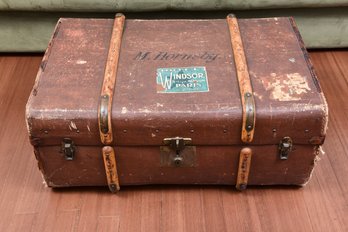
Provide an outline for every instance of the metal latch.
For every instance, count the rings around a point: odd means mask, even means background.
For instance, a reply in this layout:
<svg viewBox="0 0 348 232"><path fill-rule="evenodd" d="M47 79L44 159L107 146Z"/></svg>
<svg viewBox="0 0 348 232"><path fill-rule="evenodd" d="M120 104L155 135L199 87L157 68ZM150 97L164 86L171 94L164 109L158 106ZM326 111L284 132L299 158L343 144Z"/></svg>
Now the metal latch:
<svg viewBox="0 0 348 232"><path fill-rule="evenodd" d="M64 154L66 160L70 161L74 159L75 151L75 146L73 140L69 138L64 138L62 142L62 151Z"/></svg>
<svg viewBox="0 0 348 232"><path fill-rule="evenodd" d="M291 138L289 137L284 137L280 142L278 147L279 155L281 160L287 160L288 158L289 153L292 151L292 147L293 143Z"/></svg>
<svg viewBox="0 0 348 232"><path fill-rule="evenodd" d="M190 138L175 137L173 138L164 138L163 143L167 146L162 146L160 147L161 157L161 166L182 167L191 167L195 166L196 162L196 147L194 146L187 146L192 143L192 139Z"/></svg>

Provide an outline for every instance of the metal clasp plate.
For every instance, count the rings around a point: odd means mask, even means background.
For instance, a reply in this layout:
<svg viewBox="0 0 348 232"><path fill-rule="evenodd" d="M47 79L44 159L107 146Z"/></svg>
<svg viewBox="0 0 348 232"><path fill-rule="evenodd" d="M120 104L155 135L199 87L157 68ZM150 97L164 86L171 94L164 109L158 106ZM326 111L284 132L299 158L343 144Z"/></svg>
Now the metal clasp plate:
<svg viewBox="0 0 348 232"><path fill-rule="evenodd" d="M108 109L109 99L109 95L103 95L102 97L101 95L100 106L99 119L100 129L102 132L102 133L106 134L109 132L108 115L109 114Z"/></svg>
<svg viewBox="0 0 348 232"><path fill-rule="evenodd" d="M64 153L65 157L66 160L70 161L74 159L75 151L75 146L73 140L69 138L64 138L62 142L62 152Z"/></svg>
<svg viewBox="0 0 348 232"><path fill-rule="evenodd" d="M292 147L293 143L291 138L289 137L284 137L280 142L278 147L279 155L281 160L287 160L288 158L289 153L292 151Z"/></svg>
<svg viewBox="0 0 348 232"><path fill-rule="evenodd" d="M196 166L196 147L194 146L189 146L192 142L191 138L173 137L175 138L164 138L163 143L167 146L160 146L161 166L162 167L192 167Z"/></svg>

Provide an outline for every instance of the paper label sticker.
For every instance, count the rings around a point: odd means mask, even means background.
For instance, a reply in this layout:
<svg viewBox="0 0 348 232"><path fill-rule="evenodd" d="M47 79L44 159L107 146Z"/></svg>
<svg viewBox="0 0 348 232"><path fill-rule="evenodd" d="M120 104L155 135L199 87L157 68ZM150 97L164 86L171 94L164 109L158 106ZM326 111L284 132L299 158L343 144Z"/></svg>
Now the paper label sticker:
<svg viewBox="0 0 348 232"><path fill-rule="evenodd" d="M182 67L180 68L174 67L172 68L158 68L156 77L157 89L157 93L180 93L201 92L208 92L209 90L207 73L205 67Z"/></svg>

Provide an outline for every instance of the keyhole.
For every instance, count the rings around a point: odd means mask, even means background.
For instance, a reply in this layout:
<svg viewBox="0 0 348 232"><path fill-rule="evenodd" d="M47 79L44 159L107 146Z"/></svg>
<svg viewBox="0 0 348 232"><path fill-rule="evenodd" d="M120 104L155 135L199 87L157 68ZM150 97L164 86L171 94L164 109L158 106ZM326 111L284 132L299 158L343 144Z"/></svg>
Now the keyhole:
<svg viewBox="0 0 348 232"><path fill-rule="evenodd" d="M182 162L182 157L180 155L180 151L178 150L176 150L176 157L174 158L174 162L175 166L180 166Z"/></svg>
<svg viewBox="0 0 348 232"><path fill-rule="evenodd" d="M174 162L175 166L180 166L182 162L182 157L178 156L177 155L174 159Z"/></svg>

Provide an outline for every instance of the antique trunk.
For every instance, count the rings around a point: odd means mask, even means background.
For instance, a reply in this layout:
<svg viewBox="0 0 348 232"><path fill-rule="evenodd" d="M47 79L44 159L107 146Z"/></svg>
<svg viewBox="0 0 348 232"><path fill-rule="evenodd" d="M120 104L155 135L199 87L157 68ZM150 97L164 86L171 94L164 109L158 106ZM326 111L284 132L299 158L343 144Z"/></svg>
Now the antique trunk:
<svg viewBox="0 0 348 232"><path fill-rule="evenodd" d="M44 57L32 92L27 105L26 116L30 140L34 148L39 167L48 186L52 187L109 185L111 191L117 191L121 185L168 184L206 184L235 185L239 189L243 189L248 185L303 185L309 180L326 133L328 114L327 104L294 21L290 18L237 19L232 14L225 19L201 20L126 20L123 15L118 15L113 19L60 19Z"/></svg>

